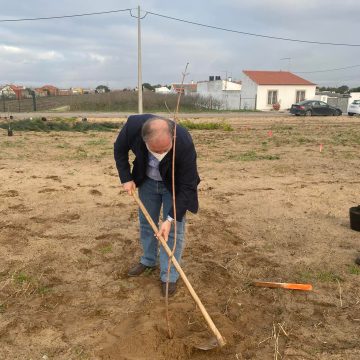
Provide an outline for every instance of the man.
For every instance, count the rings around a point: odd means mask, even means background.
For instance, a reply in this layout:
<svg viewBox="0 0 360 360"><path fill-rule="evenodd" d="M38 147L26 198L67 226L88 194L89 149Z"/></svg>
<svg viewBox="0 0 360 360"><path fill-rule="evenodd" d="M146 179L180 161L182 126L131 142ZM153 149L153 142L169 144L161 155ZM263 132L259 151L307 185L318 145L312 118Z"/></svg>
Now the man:
<svg viewBox="0 0 360 360"><path fill-rule="evenodd" d="M174 243L174 212L172 200L172 173L173 139L175 125L173 121L150 114L130 116L119 134L114 146L114 155L121 182L124 188L130 195L138 186L139 196L155 224L159 223L161 205L163 209L163 220L157 236L162 235L172 250ZM200 181L197 170L196 159L196 153L191 136L185 128L176 124L175 184L177 231L176 249L174 253L176 260L180 263L184 245L185 223L185 215L187 210L196 213L198 209L197 187ZM147 269L152 270L156 267L158 252L158 242L151 227L139 209L140 236L143 252L140 262L130 269L128 273L129 276L139 276ZM160 273L162 293L165 297L166 288L168 261L168 256L161 246L160 251ZM176 293L176 285L179 275L175 268L171 264L168 293L170 297ZM136 155L131 171L128 156L130 150Z"/></svg>

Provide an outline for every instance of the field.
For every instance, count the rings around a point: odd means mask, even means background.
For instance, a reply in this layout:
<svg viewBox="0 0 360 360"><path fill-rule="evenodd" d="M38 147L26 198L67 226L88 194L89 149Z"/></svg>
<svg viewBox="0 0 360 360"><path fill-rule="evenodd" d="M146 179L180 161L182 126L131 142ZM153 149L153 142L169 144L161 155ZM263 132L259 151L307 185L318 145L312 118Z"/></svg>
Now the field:
<svg viewBox="0 0 360 360"><path fill-rule="evenodd" d="M198 215L188 214L187 243L182 264L184 271L228 344L225 348L205 352L194 348L191 344L211 336L201 315L181 280L178 293L170 301L170 315L174 338L167 339L164 300L160 294L158 271L138 278L126 278L127 269L138 260L140 249L138 238L137 208L133 200L121 190L111 151L118 130L78 132L16 132L9 138L3 128L0 132L0 359L147 360L194 359L198 360L291 359L356 360L360 358L360 267L353 263L360 250L360 234L349 228L349 208L360 203L360 122L358 118L338 118L252 117L244 115L224 119L189 118L193 123L224 122L229 125L212 130L190 129L197 149L199 171L202 181L199 187L200 209ZM311 283L315 291L307 292L252 287L255 280Z"/></svg>

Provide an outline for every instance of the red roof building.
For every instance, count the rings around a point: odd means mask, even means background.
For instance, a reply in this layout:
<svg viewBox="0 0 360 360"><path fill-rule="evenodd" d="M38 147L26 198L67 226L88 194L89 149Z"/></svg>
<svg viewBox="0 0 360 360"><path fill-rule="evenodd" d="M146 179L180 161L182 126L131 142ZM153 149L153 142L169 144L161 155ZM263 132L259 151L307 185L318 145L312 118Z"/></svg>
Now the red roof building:
<svg viewBox="0 0 360 360"><path fill-rule="evenodd" d="M242 82L241 99L241 108L244 109L260 110L289 109L292 104L305 100L313 99L315 96L316 84L308 80L302 78L288 71L259 71L243 70L244 77Z"/></svg>
<svg viewBox="0 0 360 360"><path fill-rule="evenodd" d="M242 72L246 75L258 85L317 85L296 75L290 72L280 71L252 71L246 70Z"/></svg>

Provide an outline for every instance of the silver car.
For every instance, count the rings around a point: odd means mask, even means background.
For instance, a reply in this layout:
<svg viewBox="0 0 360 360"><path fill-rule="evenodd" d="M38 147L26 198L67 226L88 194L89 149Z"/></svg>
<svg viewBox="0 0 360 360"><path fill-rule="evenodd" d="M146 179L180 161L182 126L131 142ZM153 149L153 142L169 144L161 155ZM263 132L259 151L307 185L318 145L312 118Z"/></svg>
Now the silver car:
<svg viewBox="0 0 360 360"><path fill-rule="evenodd" d="M356 114L360 114L360 100L354 100L348 107L348 115L351 116L355 115Z"/></svg>

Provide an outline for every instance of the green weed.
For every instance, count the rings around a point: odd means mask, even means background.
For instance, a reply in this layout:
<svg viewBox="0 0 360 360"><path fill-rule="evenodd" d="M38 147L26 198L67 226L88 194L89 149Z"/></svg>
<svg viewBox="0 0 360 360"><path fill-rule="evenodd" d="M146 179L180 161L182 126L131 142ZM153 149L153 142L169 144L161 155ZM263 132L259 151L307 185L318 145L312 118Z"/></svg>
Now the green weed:
<svg viewBox="0 0 360 360"><path fill-rule="evenodd" d="M108 144L108 140L103 138L99 138L101 139L97 139L91 140L85 143L85 145L94 146L101 146L106 145Z"/></svg>
<svg viewBox="0 0 360 360"><path fill-rule="evenodd" d="M111 245L108 245L102 248L100 248L100 252L103 254L111 253L113 250Z"/></svg>
<svg viewBox="0 0 360 360"><path fill-rule="evenodd" d="M256 153L257 152L252 150L239 155L230 155L229 158L230 160L243 161L248 161L267 160L278 160L281 158L277 155L260 155Z"/></svg>
<svg viewBox="0 0 360 360"><path fill-rule="evenodd" d="M39 118L33 119L27 119L19 120L11 122L11 128L15 131L31 131L40 132L63 131L81 132L92 131L97 131L101 132L117 130L122 126L122 123L105 122L101 122L93 123L75 121L74 119L68 119L66 120L62 119L58 120L44 121ZM0 128L7 129L9 124L0 124Z"/></svg>
<svg viewBox="0 0 360 360"><path fill-rule="evenodd" d="M32 279L29 276L22 272L20 272L16 274L15 273L14 278L15 282L19 284L23 284L24 282L28 282Z"/></svg>
<svg viewBox="0 0 360 360"><path fill-rule="evenodd" d="M200 123L193 122L189 120L182 120L184 121L180 121L180 125L188 129L201 130L218 130L229 131L233 131L233 129L230 124L229 124L222 122L198 122Z"/></svg>
<svg viewBox="0 0 360 360"><path fill-rule="evenodd" d="M348 270L350 274L355 275L360 275L360 266L353 264L351 265L350 265Z"/></svg>

